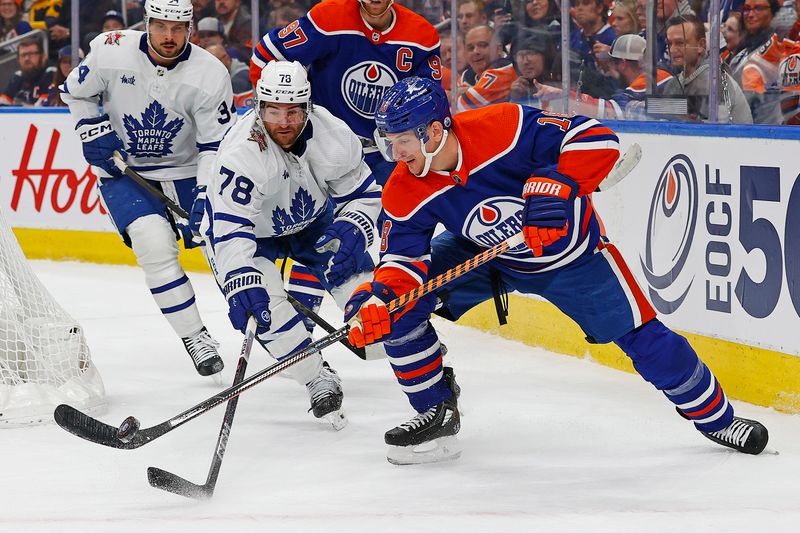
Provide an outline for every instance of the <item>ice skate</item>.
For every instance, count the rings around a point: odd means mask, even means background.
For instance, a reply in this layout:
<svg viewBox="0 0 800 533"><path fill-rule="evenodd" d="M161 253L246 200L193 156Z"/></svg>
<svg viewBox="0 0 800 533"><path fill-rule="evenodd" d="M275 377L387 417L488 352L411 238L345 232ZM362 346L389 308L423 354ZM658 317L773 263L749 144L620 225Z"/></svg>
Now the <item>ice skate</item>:
<svg viewBox="0 0 800 533"><path fill-rule="evenodd" d="M769 438L767 429L759 422L734 416L733 421L726 427L715 432L705 433L701 433L707 438L717 443L746 454L758 455L765 449Z"/></svg>
<svg viewBox="0 0 800 533"><path fill-rule="evenodd" d="M323 361L323 365L319 375L306 384L311 404L310 410L316 418L324 420L331 424L336 431L340 430L346 426L347 419L342 409L343 393L341 387L341 381L335 370L331 368L327 362Z"/></svg>
<svg viewBox="0 0 800 533"><path fill-rule="evenodd" d="M223 361L220 357L218 351L219 343L212 338L204 326L197 334L189 337L182 338L186 351L190 356L195 366L197 372L202 376L211 376L222 371L224 367Z"/></svg>
<svg viewBox="0 0 800 533"><path fill-rule="evenodd" d="M426 411L418 414L410 420L386 432L385 441L389 448L387 454L387 458L390 463L400 465L429 463L457 459L462 452L456 436L460 428L460 419L455 396L432 407Z"/></svg>

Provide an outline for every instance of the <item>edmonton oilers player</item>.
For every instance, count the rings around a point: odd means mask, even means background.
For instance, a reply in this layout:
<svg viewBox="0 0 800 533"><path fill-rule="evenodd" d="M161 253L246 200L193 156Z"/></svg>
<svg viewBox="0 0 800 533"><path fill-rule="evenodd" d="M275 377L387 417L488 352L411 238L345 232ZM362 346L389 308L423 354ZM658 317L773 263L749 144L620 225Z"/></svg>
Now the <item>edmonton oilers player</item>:
<svg viewBox="0 0 800 533"><path fill-rule="evenodd" d="M522 231L526 242L492 262L509 289L543 296L578 323L593 343L615 342L631 359L638 373L663 393L701 433L715 442L749 454L760 454L769 439L766 428L757 422L736 417L719 383L685 339L661 324L617 249L603 236L589 197L609 172L618 157L618 140L614 132L592 118L552 114L527 106L500 104L451 116L446 96L437 82L409 77L388 90L375 117L387 151L399 162L383 191L381 258L372 282L358 288L347 305L345 318L351 323L350 341L358 346L382 340L395 373L417 416L386 433L390 461L403 464L454 458L460 453L454 439L460 428L456 399L443 378L439 339L428 318L438 297L444 303L443 314L455 319L493 294L486 264L453 282L389 318L384 304L487 248ZM448 230L432 239L437 222ZM418 445L438 444L429 451L419 451Z"/></svg>
<svg viewBox="0 0 800 533"><path fill-rule="evenodd" d="M374 139L374 114L383 94L399 80L412 75L440 80L442 71L439 55L439 37L432 25L424 18L403 6L393 4L393 0L326 0L316 5L304 16L283 28L274 29L262 38L255 48L251 61L251 80L255 86L262 68L269 62L277 59L298 61L308 68L315 103L320 104L346 123L361 141L366 162L379 184L383 186L395 164L386 161L377 150ZM308 307L317 311L324 292L320 284L303 265L294 264L289 279L290 293ZM313 330L313 322L307 321L307 326Z"/></svg>
<svg viewBox="0 0 800 533"><path fill-rule="evenodd" d="M187 248L194 246L192 235L198 228L205 196L205 186L219 142L236 119L229 74L216 58L188 41L192 28L192 4L190 0L148 0L145 4L145 32L126 30L103 33L92 41L90 54L73 70L60 88L64 102L68 104L83 146L84 157L97 171L101 180L100 193L113 222L145 273L145 281L162 313L182 340L199 374L205 376L221 372L224 364L217 351L218 345L204 327L197 308L193 288L178 260L177 238L182 237ZM121 153L129 165L191 214L187 227L184 221L176 221L162 202L121 172L112 160L115 150Z"/></svg>
<svg viewBox="0 0 800 533"><path fill-rule="evenodd" d="M380 189L362 158L360 142L344 122L310 101L311 88L304 67L298 62L272 61L264 69L256 86L256 107L243 116L221 143L208 190L207 212L200 229L207 240L209 260L230 306L229 316L235 328L244 331L248 315L254 315L259 323L257 339L279 361L312 341L300 315L287 300L276 261L289 257L303 262L314 276L318 277L342 308L356 286L370 279L374 264L366 248L375 240L377 217L380 211ZM327 419L338 430L346 422L340 410L343 397L339 377L318 353L291 367L291 375L307 388L314 417Z"/></svg>

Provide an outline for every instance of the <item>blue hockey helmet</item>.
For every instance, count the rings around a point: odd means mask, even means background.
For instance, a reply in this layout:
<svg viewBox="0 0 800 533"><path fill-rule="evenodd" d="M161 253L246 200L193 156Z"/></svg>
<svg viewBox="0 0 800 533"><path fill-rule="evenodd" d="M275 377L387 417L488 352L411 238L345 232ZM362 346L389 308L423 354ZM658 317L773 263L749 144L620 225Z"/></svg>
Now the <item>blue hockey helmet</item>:
<svg viewBox="0 0 800 533"><path fill-rule="evenodd" d="M444 147L452 121L447 95L439 83L433 80L417 77L409 77L398 82L385 93L375 114L376 128L374 137L379 150L386 160L394 161L392 142L387 138L387 134L398 134L412 131L419 141L425 161L422 172L418 175L425 175L431 166L432 160ZM432 122L440 122L444 130L442 140L432 153L427 151L426 144L429 140L427 129Z"/></svg>
<svg viewBox="0 0 800 533"><path fill-rule="evenodd" d="M432 122L437 121L442 123L445 129L449 129L452 121L447 95L439 82L430 79L417 77L409 77L398 82L384 94L374 118L381 134L392 133L400 133L413 130L421 141L427 142L427 128Z"/></svg>

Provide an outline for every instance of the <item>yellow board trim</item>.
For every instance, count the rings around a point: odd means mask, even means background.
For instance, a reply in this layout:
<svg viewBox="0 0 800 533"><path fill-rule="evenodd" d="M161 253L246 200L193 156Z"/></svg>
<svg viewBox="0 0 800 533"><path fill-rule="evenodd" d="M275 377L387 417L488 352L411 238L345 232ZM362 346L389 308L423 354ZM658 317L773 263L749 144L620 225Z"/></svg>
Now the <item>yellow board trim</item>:
<svg viewBox="0 0 800 533"><path fill-rule="evenodd" d="M714 371L730 397L792 413L800 413L800 357L699 335L684 334L703 360ZM509 299L510 310L509 323L499 328L493 302L485 302L462 317L458 323L559 353L590 359L607 366L634 373L630 360L614 345L593 345L586 342L579 327L550 303L543 301L512 295ZM134 255L116 233L31 229L16 228L14 231L27 257L33 259L76 260L98 263L136 265ZM181 245L180 260L186 271L211 272L200 249L184 250Z"/></svg>
<svg viewBox="0 0 800 533"><path fill-rule="evenodd" d="M686 337L702 359L715 373L729 397L791 413L800 413L800 357L694 334L680 333ZM487 301L465 314L457 323L555 352L593 360L606 366L629 372L635 372L629 358L614 344L599 345L586 343L584 334L577 324L548 302L519 296L511 295L509 299L509 314L508 325L498 326L494 301Z"/></svg>
<svg viewBox="0 0 800 533"><path fill-rule="evenodd" d="M127 247L117 233L20 228L14 228L13 230L26 256L31 259L74 260L105 264L113 264L136 265L135 257L131 249ZM197 272L210 272L210 268L199 248L186 250L180 242L180 251L179 258L185 270Z"/></svg>

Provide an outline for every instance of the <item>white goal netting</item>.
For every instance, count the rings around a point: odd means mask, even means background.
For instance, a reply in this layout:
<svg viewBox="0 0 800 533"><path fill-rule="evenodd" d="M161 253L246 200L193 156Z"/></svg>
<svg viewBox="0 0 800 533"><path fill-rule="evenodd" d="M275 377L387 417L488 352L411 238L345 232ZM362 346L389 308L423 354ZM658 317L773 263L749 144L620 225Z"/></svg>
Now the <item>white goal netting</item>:
<svg viewBox="0 0 800 533"><path fill-rule="evenodd" d="M58 404L66 403L83 410L95 410L103 406L105 394L101 378L91 360L89 349L80 326L55 300L34 274L6 220L0 211L0 428L52 422L54 409Z"/></svg>

